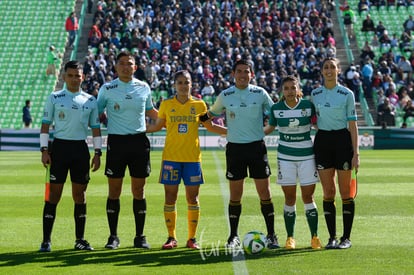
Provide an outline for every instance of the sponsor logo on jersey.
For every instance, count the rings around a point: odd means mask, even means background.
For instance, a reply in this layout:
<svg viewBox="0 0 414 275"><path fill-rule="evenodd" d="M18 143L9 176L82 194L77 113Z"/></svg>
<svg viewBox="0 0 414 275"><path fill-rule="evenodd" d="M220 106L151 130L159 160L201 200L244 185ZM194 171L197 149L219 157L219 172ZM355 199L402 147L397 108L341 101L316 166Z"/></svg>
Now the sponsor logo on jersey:
<svg viewBox="0 0 414 275"><path fill-rule="evenodd" d="M187 133L188 131L188 125L186 124L179 124L178 127L178 132L181 133Z"/></svg>
<svg viewBox="0 0 414 275"><path fill-rule="evenodd" d="M64 94L56 94L58 95L54 95L52 96L56 99L57 98L61 98L67 96Z"/></svg>
<svg viewBox="0 0 414 275"><path fill-rule="evenodd" d="M337 93L342 95L346 95L348 94L344 91L338 89L337 92Z"/></svg>
<svg viewBox="0 0 414 275"><path fill-rule="evenodd" d="M108 85L104 88L106 88L106 90L114 89L118 87L118 85L116 84L112 84L114 85Z"/></svg>

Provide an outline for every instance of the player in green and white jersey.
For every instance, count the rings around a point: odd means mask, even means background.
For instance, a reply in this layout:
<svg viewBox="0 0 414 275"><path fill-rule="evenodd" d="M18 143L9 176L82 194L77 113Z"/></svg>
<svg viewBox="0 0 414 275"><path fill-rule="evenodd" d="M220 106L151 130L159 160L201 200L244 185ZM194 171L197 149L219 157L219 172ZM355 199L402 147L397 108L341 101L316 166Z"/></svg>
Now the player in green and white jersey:
<svg viewBox="0 0 414 275"><path fill-rule="evenodd" d="M271 133L277 126L279 131L278 158L278 174L277 183L281 185L285 196L284 214L284 218L287 234L286 249L295 249L294 229L296 218L296 184L298 179L300 183L302 196L304 204L306 216L311 233L311 244L312 248L317 249L321 248L321 243L317 233L318 223L318 213L314 199L315 184L318 182L318 173L316 168L311 137L311 125L316 123L316 114L314 105L309 101L302 98L303 95L297 78L293 76L288 76L282 80L282 87L283 95L280 101L272 106L269 118L269 124L264 127L265 134Z"/></svg>

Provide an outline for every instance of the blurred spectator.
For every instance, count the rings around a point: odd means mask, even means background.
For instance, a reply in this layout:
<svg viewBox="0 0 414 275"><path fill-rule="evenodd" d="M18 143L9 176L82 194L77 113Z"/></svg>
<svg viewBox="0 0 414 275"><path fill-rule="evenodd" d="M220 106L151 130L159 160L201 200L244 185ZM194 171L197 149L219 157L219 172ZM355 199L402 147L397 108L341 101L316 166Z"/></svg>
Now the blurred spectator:
<svg viewBox="0 0 414 275"><path fill-rule="evenodd" d="M207 95L208 96L213 96L215 94L215 90L213 86L212 85L212 81L211 79L207 79L204 86L201 90L201 92L200 92L203 97Z"/></svg>
<svg viewBox="0 0 414 275"><path fill-rule="evenodd" d="M341 6L340 9L342 12L343 22L347 31L348 37L350 39L354 38L353 37L353 25L355 21L355 16L353 10L352 10L347 2L345 2L344 5Z"/></svg>
<svg viewBox="0 0 414 275"><path fill-rule="evenodd" d="M363 20L362 25L361 31L364 32L375 32L375 24L373 20L372 20L370 15L368 14L367 14L365 19Z"/></svg>
<svg viewBox="0 0 414 275"><path fill-rule="evenodd" d="M386 29L383 33L383 35L379 37L380 47L380 51L386 51L390 49L391 49L391 39L388 34L388 32Z"/></svg>
<svg viewBox="0 0 414 275"><path fill-rule="evenodd" d="M31 105L31 101L30 100L26 100L25 103L25 105L22 110L22 120L25 127L26 128L30 128L32 122L32 118L30 110Z"/></svg>
<svg viewBox="0 0 414 275"><path fill-rule="evenodd" d="M392 85L390 85L388 91L389 95L388 96L390 104L394 106L396 108L400 108L399 101L399 96L397 94L396 88Z"/></svg>
<svg viewBox="0 0 414 275"><path fill-rule="evenodd" d="M70 17L67 17L65 24L65 28L69 35L68 43L68 47L71 48L73 47L73 44L76 38L79 27L78 20L76 16L75 12L71 12L69 16Z"/></svg>
<svg viewBox="0 0 414 275"><path fill-rule="evenodd" d="M346 84L349 89L353 91L355 97L355 101L358 102L361 100L359 99L361 83L359 71L357 68L357 66L351 65L349 69L346 72Z"/></svg>
<svg viewBox="0 0 414 275"><path fill-rule="evenodd" d="M381 38L386 30L386 27L384 26L382 21L379 21L378 24L375 29L376 35L379 37L377 38Z"/></svg>
<svg viewBox="0 0 414 275"><path fill-rule="evenodd" d="M56 51L56 49L52 44L49 48L49 50L47 56L47 65L46 74L47 76L52 75L58 77L58 73L56 70L56 64L61 57L62 59L62 55Z"/></svg>
<svg viewBox="0 0 414 275"><path fill-rule="evenodd" d="M414 22L413 15L409 15L409 18L405 20L403 24L404 30L409 31L414 31Z"/></svg>
<svg viewBox="0 0 414 275"><path fill-rule="evenodd" d="M397 94L399 98L399 104L400 108L404 108L407 104L410 99L411 101L411 99L408 94L407 88L405 86L401 86L399 89Z"/></svg>
<svg viewBox="0 0 414 275"><path fill-rule="evenodd" d="M412 38L411 35L411 31L409 30L404 30L402 33L400 38L400 42L399 47L401 52L405 52L412 51L413 49L411 43Z"/></svg>
<svg viewBox="0 0 414 275"><path fill-rule="evenodd" d="M374 69L371 63L371 59L367 58L369 59L364 59L364 64L361 70L362 80L362 85L364 92L364 96L367 98L372 98L372 82L374 73Z"/></svg>
<svg viewBox="0 0 414 275"><path fill-rule="evenodd" d="M384 92L382 88L380 88L377 93L377 105L383 104L385 100L386 96L385 97Z"/></svg>
<svg viewBox="0 0 414 275"><path fill-rule="evenodd" d="M372 89L376 90L374 91L380 91L378 90L383 89L382 80L382 75L380 71L376 71L378 72L374 73L372 81Z"/></svg>
<svg viewBox="0 0 414 275"><path fill-rule="evenodd" d="M358 6L358 13L360 16L362 12L369 12L370 8L370 4L368 0L360 0L358 3L357 8Z"/></svg>
<svg viewBox="0 0 414 275"><path fill-rule="evenodd" d="M382 127L385 128L388 126L395 126L395 108L391 103L390 105L390 101L388 98L384 98L384 103L378 105L377 112L377 125Z"/></svg>
<svg viewBox="0 0 414 275"><path fill-rule="evenodd" d="M88 43L93 47L97 47L99 44L102 37L102 35L101 31L100 31L98 26L96 24L92 26L90 32L89 30L88 39Z"/></svg>
<svg viewBox="0 0 414 275"><path fill-rule="evenodd" d="M366 41L361 51L360 58L362 63L363 62L367 59L374 60L375 56L375 52L372 49L368 42L369 41Z"/></svg>
<svg viewBox="0 0 414 275"><path fill-rule="evenodd" d="M403 121L402 128L406 128L407 126L407 121L408 117L414 117L414 107L413 103L411 99L410 98L407 102L407 103L402 109L404 113L403 117Z"/></svg>
<svg viewBox="0 0 414 275"><path fill-rule="evenodd" d="M263 70L263 79L258 73L251 83L261 83L270 92L279 90L280 78L287 74L300 74L303 79L320 80L320 61L327 56L335 56L336 52L332 21L327 3L319 0L282 2L274 1L249 2L219 1L101 1L96 2L97 10L94 16L94 27L91 27L89 45L98 55L102 53L108 59L108 54L117 54L121 49L133 52L140 67L144 72L145 78L154 90L166 89L171 93L171 74L177 70L188 69L192 74L195 83L203 87L206 81L210 80L216 94L232 84L231 70L234 60L245 58L251 61L257 72ZM88 86L93 84L100 69L95 67L90 69L92 82L88 81ZM109 64L105 68L106 74L116 77L115 73ZM115 34L121 39L120 44L109 39ZM197 95L202 91L201 87L197 87Z"/></svg>
<svg viewBox="0 0 414 275"><path fill-rule="evenodd" d="M399 60L397 64L397 80L403 81L408 83L411 79L411 77L413 70L412 66L409 61L408 61L404 55L402 55Z"/></svg>
<svg viewBox="0 0 414 275"><path fill-rule="evenodd" d="M388 65L387 61L383 60L380 63L379 71L383 76L388 75L386 76L391 76L391 69Z"/></svg>

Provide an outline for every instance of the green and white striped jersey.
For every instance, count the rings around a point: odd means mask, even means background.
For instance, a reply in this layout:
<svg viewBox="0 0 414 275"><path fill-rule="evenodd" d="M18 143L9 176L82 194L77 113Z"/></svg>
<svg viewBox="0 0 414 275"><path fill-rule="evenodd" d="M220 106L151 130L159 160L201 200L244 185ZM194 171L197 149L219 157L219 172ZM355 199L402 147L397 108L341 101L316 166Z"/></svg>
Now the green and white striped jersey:
<svg viewBox="0 0 414 275"><path fill-rule="evenodd" d="M310 134L311 133L312 117L316 116L314 105L308 100L304 99L300 99L298 103L295 107L291 108L287 105L285 101L280 101L272 106L269 121L270 125L278 127L279 134L278 155L278 159L292 161L298 161L310 159L314 157L313 149L313 145Z"/></svg>

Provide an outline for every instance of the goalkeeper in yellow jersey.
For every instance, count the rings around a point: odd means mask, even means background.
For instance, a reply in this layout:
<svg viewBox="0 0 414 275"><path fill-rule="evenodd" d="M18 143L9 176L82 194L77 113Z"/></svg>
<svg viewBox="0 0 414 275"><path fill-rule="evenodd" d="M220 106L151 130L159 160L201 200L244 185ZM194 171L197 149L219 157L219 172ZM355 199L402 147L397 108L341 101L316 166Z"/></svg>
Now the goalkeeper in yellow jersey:
<svg viewBox="0 0 414 275"><path fill-rule="evenodd" d="M172 98L166 99L161 103L155 124L147 126L147 133L158 131L164 127L167 129L165 145L162 156L162 162L160 174L160 183L164 185L165 194L164 215L168 233L168 239L161 249L172 249L177 247L176 230L176 223L177 215L176 204L179 186L182 178L185 186L188 209L188 239L185 247L192 249L200 249L195 237L200 214L200 209L198 197L200 185L204 183L201 165L201 154L199 142L199 128L200 122L207 130L224 136L227 132L227 128L212 123L210 118L204 121L199 117L206 114L207 110L205 102L200 99L192 97L191 93L192 83L190 72L184 70L176 73L174 77L174 82L176 93Z"/></svg>

